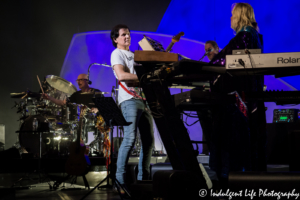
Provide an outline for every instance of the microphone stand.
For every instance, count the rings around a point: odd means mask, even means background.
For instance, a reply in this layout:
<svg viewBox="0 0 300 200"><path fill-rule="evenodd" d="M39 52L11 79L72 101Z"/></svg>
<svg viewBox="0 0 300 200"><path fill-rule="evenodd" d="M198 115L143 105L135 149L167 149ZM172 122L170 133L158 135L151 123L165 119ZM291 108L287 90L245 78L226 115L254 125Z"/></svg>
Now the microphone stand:
<svg viewBox="0 0 300 200"><path fill-rule="evenodd" d="M90 70L91 66L96 65L100 66L111 67L111 66L106 64L105 62L105 64L95 63L91 63L88 68L88 81L90 81ZM116 92L115 91L113 95L113 91L112 93L112 97L114 94L116 103L118 106L118 93ZM115 90L119 90L117 88L118 84L118 80L116 78L116 83ZM117 138L119 137L119 133L118 126L117 127ZM119 140L119 147L120 145L120 138ZM94 96L95 98L95 94L94 92ZM115 88L111 89L114 90L114 89ZM121 136L121 133L120 134ZM112 139L113 141L113 138Z"/></svg>
<svg viewBox="0 0 300 200"><path fill-rule="evenodd" d="M210 52L206 52L198 61L200 61L206 56L208 56L206 55Z"/></svg>
<svg viewBox="0 0 300 200"><path fill-rule="evenodd" d="M102 66L111 67L111 66L106 64L105 62L105 64L95 63L91 63L88 68L88 79L90 82L89 76L90 78L89 74L90 76L90 70L91 66L95 65Z"/></svg>
<svg viewBox="0 0 300 200"><path fill-rule="evenodd" d="M202 58L197 61L201 61L205 56L208 56L206 55L214 50L215 49L210 48L209 50L205 52L205 53L202 57Z"/></svg>

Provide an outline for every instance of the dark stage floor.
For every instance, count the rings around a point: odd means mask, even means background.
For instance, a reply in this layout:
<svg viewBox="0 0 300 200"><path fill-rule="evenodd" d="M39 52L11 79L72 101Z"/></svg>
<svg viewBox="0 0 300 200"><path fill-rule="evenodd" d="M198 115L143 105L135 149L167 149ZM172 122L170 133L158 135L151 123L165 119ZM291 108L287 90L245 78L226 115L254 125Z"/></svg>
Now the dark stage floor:
<svg viewBox="0 0 300 200"><path fill-rule="evenodd" d="M51 189L49 185L53 186L54 182L44 176L43 177L42 183L36 183L40 181L38 174L32 174L28 177L24 177L24 174L0 174L0 199L2 200L1 193L10 188L12 183L23 177L25 179L15 184L15 193L16 199L21 200L28 200L32 199L36 200L41 199L60 200L77 200L81 199L84 195L88 193L89 191L84 185L82 177L77 177L77 182L73 184L69 183L62 183L57 190ZM84 199L90 200L93 199L99 199L116 200L120 198L117 192L111 189L95 189L89 196ZM106 177L106 172L89 172L86 176L91 190L95 186L102 180ZM58 176L63 174L51 174L50 177L52 178ZM102 185L106 185L106 181L102 184ZM30 186L29 190L26 186ZM71 180L67 181L70 182Z"/></svg>
<svg viewBox="0 0 300 200"><path fill-rule="evenodd" d="M40 184L35 184L32 189L24 190L17 190L16 193L16 199L21 200L31 200L29 199L37 200L41 199L58 200L78 200L82 198L89 190L85 190L83 186L75 185L65 184L66 188L70 188L66 190L61 189L55 190L50 190L48 184L46 183L42 183ZM85 198L87 200L97 199L118 200L120 199L118 193L110 189L108 190L104 189L100 190L96 189L90 195ZM76 188L76 190L70 190L73 188ZM81 188L81 190L77 190L77 189Z"/></svg>
<svg viewBox="0 0 300 200"><path fill-rule="evenodd" d="M4 199L1 195L5 192L9 192L9 188L15 183L15 199L22 200L27 200L31 199L36 200L41 199L60 200L78 200L82 198L82 197L90 191L86 188L85 190L84 182L82 177L77 177L76 182L71 183L73 179L70 179L64 183L61 184L58 189L55 190L51 189L49 185L53 186L54 181L61 177L65 177L66 175L62 173L51 173L47 174L34 172L29 174L23 173L0 173L0 200ZM116 191L109 189L95 189L89 196L84 199L90 200L93 199L110 200L114 200L121 199ZM101 171L96 172L89 172L86 176L91 190L93 188L101 181L106 177L107 173L106 171ZM268 165L268 171L271 172L279 172L277 171L285 172L289 171L289 165ZM26 186L31 186L31 189L26 189ZM106 181L101 185L105 185L107 183ZM21 181L17 182L21 177L22 179ZM12 197L7 199L13 199Z"/></svg>

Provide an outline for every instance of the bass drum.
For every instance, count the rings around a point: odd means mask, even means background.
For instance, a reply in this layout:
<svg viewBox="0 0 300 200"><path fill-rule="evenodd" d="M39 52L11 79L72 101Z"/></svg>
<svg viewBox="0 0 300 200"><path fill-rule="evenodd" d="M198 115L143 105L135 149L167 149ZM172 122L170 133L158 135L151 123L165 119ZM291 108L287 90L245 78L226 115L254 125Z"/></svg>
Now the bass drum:
<svg viewBox="0 0 300 200"><path fill-rule="evenodd" d="M40 155L44 155L45 154L52 149L53 149L52 138L53 140L53 133L49 133L49 124L45 118L39 115L34 115L26 118L21 126L18 138L21 146L23 148L29 153L33 154L33 157L40 157Z"/></svg>
<svg viewBox="0 0 300 200"><path fill-rule="evenodd" d="M74 139L71 125L67 125L59 123L49 121L48 123L47 119L42 116L38 115L33 115L35 116L30 116L24 120L24 122L21 127L19 134L19 140L20 146L24 149L29 153L33 154L33 157L41 157L45 156L52 157L68 155L68 148L70 144ZM37 131L34 130L37 123ZM54 126L52 125L53 123L57 125Z"/></svg>
<svg viewBox="0 0 300 200"><path fill-rule="evenodd" d="M49 125L48 120L44 117L40 115L31 115L26 118L21 126L20 131L21 132L49 132Z"/></svg>
<svg viewBox="0 0 300 200"><path fill-rule="evenodd" d="M67 156L69 153L69 147L73 141L74 139L74 138L73 134L67 133L69 134L55 134L55 136L52 141L53 141L54 149L57 150L58 155L61 156Z"/></svg>

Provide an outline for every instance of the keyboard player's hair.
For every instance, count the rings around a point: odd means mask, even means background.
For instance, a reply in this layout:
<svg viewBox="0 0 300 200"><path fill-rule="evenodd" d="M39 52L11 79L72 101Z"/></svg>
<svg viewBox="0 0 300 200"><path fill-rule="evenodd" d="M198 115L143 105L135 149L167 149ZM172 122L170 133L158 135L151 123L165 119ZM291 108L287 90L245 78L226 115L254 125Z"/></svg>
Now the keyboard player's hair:
<svg viewBox="0 0 300 200"><path fill-rule="evenodd" d="M231 28L236 32L240 31L244 26L250 26L254 28L258 31L259 31L256 20L255 21L255 16L253 8L250 4L246 3L236 3L232 5L232 11L231 24Z"/></svg>
<svg viewBox="0 0 300 200"><path fill-rule="evenodd" d="M117 45L114 40L119 37L119 30L122 29L128 29L130 33L130 29L128 28L129 27L123 24L119 24L117 25L116 26L112 28L110 35L110 37L112 41L114 47L117 47Z"/></svg>

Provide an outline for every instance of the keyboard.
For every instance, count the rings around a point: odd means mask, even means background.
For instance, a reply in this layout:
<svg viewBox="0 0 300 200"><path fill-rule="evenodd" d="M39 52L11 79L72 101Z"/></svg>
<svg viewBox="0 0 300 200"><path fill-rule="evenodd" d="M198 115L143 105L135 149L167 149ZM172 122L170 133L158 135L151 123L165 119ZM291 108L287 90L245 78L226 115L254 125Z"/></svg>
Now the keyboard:
<svg viewBox="0 0 300 200"><path fill-rule="evenodd" d="M229 94L215 93L207 91L203 91L200 89L192 89L192 90L185 92L180 93L173 95L172 95L175 105L175 107L181 110L192 111L202 107L207 107L208 105L212 106L217 105L223 105L227 104L234 103L236 102L236 98L235 94Z"/></svg>
<svg viewBox="0 0 300 200"><path fill-rule="evenodd" d="M235 55L226 55L226 69L228 73L235 75L253 75L257 74L266 75L275 75L275 77L279 77L295 75L300 75L300 52L292 52L290 53L275 53L257 54Z"/></svg>

